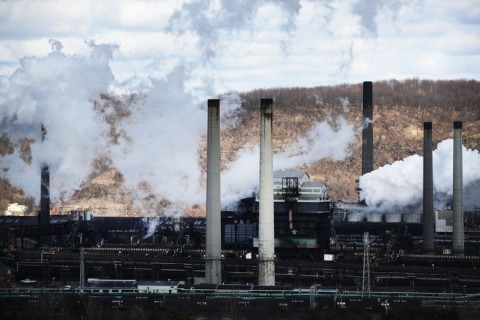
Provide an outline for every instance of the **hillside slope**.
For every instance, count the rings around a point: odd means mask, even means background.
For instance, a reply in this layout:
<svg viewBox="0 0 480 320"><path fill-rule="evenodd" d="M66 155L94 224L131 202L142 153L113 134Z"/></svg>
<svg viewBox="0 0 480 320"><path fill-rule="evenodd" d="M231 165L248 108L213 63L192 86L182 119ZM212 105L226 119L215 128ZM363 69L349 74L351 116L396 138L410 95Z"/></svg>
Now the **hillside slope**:
<svg viewBox="0 0 480 320"><path fill-rule="evenodd" d="M343 117L356 127L356 142L350 146L349 153L344 159L336 161L330 158L318 159L290 169L307 171L313 180L326 182L331 198L353 201L357 199L355 180L359 178L361 167L362 83L327 87L303 88L284 88L257 90L240 94L243 105L233 113L227 115L228 126L222 131L221 145L222 151L222 168L226 168L238 155L239 150L259 143L259 98L274 97L274 153L280 154L299 139L316 123L325 121L337 129L339 117ZM374 169L415 154L422 155L423 121L432 121L434 144L452 137L452 121L464 121L463 137L465 145L470 148L480 150L480 83L476 81L459 80L453 81L431 81L412 79L403 81L390 80L374 83ZM98 215L140 215L144 213L134 204L141 200L143 206L150 206L156 214L164 214L163 208L169 205L168 199L157 199L153 194L137 200L133 191L125 188L122 174L106 164L92 174L89 181L85 181L73 195L62 203L53 204L57 209L90 208ZM31 198L27 198L7 181L0 179L0 213L4 212L9 202L23 202L35 209ZM198 158L201 168L205 169L206 157L206 146L204 138L198 150ZM0 155L12 152L6 136L1 138ZM185 211L189 215L203 215L202 204L198 204Z"/></svg>

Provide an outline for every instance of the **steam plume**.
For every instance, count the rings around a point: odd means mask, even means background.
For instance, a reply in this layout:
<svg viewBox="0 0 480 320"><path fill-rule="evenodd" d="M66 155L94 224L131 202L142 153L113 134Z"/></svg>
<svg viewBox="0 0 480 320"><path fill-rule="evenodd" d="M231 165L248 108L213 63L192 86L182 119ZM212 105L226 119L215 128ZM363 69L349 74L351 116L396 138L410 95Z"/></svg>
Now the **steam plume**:
<svg viewBox="0 0 480 320"><path fill-rule="evenodd" d="M383 167L364 175L360 179L361 196L369 206L388 212L397 211L405 211L414 206L421 210L423 180L422 169L423 158L417 155L413 155L402 160ZM453 192L452 188L453 156L453 139L447 139L438 144L437 148L433 153L433 165L434 187L435 208L441 209L446 207L451 200ZM480 205L480 200L478 196L478 188L480 184L480 154L476 151L463 148L463 157L464 172L469 173L464 175L464 210L470 210Z"/></svg>
<svg viewBox="0 0 480 320"><path fill-rule="evenodd" d="M282 154L274 155L273 165L275 170L293 169L300 166L307 165L320 159L330 157L336 160L340 160L349 155L350 149L355 140L355 128L342 117L337 119L338 129L334 129L331 125L326 122L321 122L314 125L304 136L300 138ZM226 171L222 173L222 203L227 204L240 198L248 196L257 191L259 177L258 176L259 166L258 162L259 156L259 147L257 146L241 151L236 160Z"/></svg>
<svg viewBox="0 0 480 320"><path fill-rule="evenodd" d="M82 57L69 57L62 53L62 43L51 40L52 52L44 57L23 58L20 62L20 67L9 77L2 77L0 84L0 117L2 124L2 133L7 134L14 144L18 146L20 139L26 138L32 141L30 148L32 156L31 164L19 160L22 155L19 147L11 154L1 159L1 166L7 178L27 193L39 199L37 177L43 164L47 162L52 176L51 187L51 196L58 199L60 190L71 190L80 184L90 171L89 163L99 149L104 147L102 140L106 127L98 118L91 105L92 100L98 98L99 94L107 90L113 79L109 65L114 47L89 43L90 55ZM48 134L42 144L40 126L44 124Z"/></svg>

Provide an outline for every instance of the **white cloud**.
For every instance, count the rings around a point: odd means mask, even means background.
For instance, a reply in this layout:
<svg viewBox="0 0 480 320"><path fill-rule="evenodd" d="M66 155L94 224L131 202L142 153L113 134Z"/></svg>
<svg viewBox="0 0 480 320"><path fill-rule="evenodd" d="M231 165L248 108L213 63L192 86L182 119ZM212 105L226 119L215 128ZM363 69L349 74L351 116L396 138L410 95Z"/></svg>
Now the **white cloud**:
<svg viewBox="0 0 480 320"><path fill-rule="evenodd" d="M415 77L437 79L467 78L480 79L480 9L475 0L453 1L408 1L386 0L373 1L255 0L233 1L228 0L144 1L7 0L0 2L0 81L5 110L0 111L14 113L27 124L36 123L52 112L51 122L62 122L57 116L66 110L59 107L62 103L70 108L84 108L91 105L91 97L100 92L143 92L149 95L146 105L124 126L132 139L150 141L151 151L137 146L131 147L135 152L113 160L128 175L131 186L143 179L152 183L154 192L173 198L175 189L164 190L153 181L167 181L177 176L188 177L175 184L193 194L198 202L203 192L195 193L200 179L194 153L188 152L171 143L176 136L182 144L194 143L204 128L204 113L198 109L198 103L225 91L245 91L257 88L296 86L311 86ZM116 50L97 49L113 56L90 57L92 48L85 44L92 40L98 44L116 44ZM86 112L88 137L103 134L91 113ZM65 173L78 164L72 159L64 158L54 162L59 173ZM65 60L51 55L50 38L62 42ZM21 166L10 172L24 182L28 170ZM166 121L162 128L148 115L148 111ZM78 139L79 132L58 133L70 139ZM92 145L80 143L89 155L95 153ZM135 167L150 155L155 157L140 169ZM73 153L69 145L59 141L57 145ZM187 119L196 124L181 129ZM118 155L125 150L119 148L110 151ZM82 171L74 180L78 182L86 172ZM173 155L170 159L164 157L163 152ZM39 112L50 105L46 114ZM80 116L76 109L69 114ZM158 174L158 166L166 169ZM157 142L152 136L161 136Z"/></svg>
<svg viewBox="0 0 480 320"><path fill-rule="evenodd" d="M369 206L382 209L391 212L408 210L408 206L416 206L417 210L422 210L423 180L423 158L417 155L413 155L400 161L397 161L390 165L386 165L362 176L360 179L361 195ZM453 139L447 139L438 144L437 149L433 151L432 158L435 205L437 209L444 209L452 198L453 190ZM479 206L478 189L480 182L480 156L478 151L467 149L462 146L464 198L464 205L466 210L471 210Z"/></svg>
<svg viewBox="0 0 480 320"><path fill-rule="evenodd" d="M47 54L49 48L44 39L56 38L64 44L64 53L85 54L83 41L94 40L98 43L113 43L119 46L114 63L114 73L124 80L129 77L144 78L151 74L166 74L173 63L196 63L205 71L208 67L218 83L225 84L218 89L227 87L239 90L247 90L255 87L288 86L294 85L294 79L301 79L301 85L312 86L322 84L407 77L445 78L454 77L478 78L479 66L470 63L480 56L480 11L474 1L407 1L385 0L374 2L360 0L349 2L320 2L307 0L286 2L251 0L243 2L196 0L186 2L176 1L79 1L57 0L43 1L22 0L0 2L0 31L4 36L0 43L0 72L6 76L12 69L12 63L16 63L24 56L41 56ZM203 66L201 59L214 53L215 58ZM222 78L235 73L235 78ZM142 66L148 66L148 70L139 70ZM160 70L151 70L156 65Z"/></svg>

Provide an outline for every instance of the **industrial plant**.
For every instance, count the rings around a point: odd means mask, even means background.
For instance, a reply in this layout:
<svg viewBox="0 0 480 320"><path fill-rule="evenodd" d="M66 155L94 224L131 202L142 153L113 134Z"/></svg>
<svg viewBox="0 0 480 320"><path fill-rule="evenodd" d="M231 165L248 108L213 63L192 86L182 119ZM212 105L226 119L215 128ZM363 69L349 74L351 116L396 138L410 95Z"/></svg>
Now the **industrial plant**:
<svg viewBox="0 0 480 320"><path fill-rule="evenodd" d="M306 171L274 171L272 144L274 108L274 99L260 99L260 166L258 192L231 205L221 208L220 149L220 99L208 100L207 147L206 218L194 218L179 216L157 217L97 217L91 210L78 210L59 215L50 215L49 178L48 164L44 164L40 173L41 202L38 217L24 216L0 216L0 240L2 264L9 266L11 273L4 279L5 287L0 289L0 306L8 309L21 308L45 293L57 293L74 297L96 297L115 310L139 303L161 310L173 306L186 306L199 312L221 312L235 301L236 308L247 311L274 308L292 312L320 309L357 309L383 311L406 308L465 308L478 314L480 303L480 209L466 212L463 205L462 122L453 122L454 151L453 162L453 198L447 208L434 208L432 157L432 122L424 122L423 185L423 211L386 212L370 207L359 197L357 202L333 201L324 182L312 180ZM359 176L373 172L374 149L373 132L373 82L363 82L362 170Z"/></svg>

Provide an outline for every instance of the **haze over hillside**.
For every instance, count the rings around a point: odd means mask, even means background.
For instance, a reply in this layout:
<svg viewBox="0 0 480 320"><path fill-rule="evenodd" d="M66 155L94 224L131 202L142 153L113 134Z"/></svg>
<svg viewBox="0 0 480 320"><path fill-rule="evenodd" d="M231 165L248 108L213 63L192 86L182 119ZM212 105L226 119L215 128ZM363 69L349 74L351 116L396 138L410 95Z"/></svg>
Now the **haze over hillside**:
<svg viewBox="0 0 480 320"><path fill-rule="evenodd" d="M357 197L355 180L359 178L361 169L362 83L327 87L262 89L238 94L231 92L221 96L222 128L221 146L222 150L222 196L224 202L250 195L258 182L259 102L264 97L274 97L273 143L276 169L302 170L308 172L314 181L324 181L329 188L329 193L333 200L356 201ZM203 215L206 157L204 103L198 110L198 115L192 114L181 122L171 123L178 129L184 129L195 121L195 129L204 128L187 136L198 140L168 135L168 130L161 127L155 132L146 133L150 140L128 143L136 139L128 124L142 118L138 115L142 105L152 97L142 94L119 96L103 94L90 105L109 133L104 137L109 146L122 146L122 152L139 155L126 163L113 158L118 152L97 153L91 163L85 165L89 172L88 177L70 190L56 190L57 197L52 200L52 210L57 211L79 208L91 208L96 215L133 215L170 214L177 211L190 215ZM452 137L452 121L464 121L463 139L466 147L480 150L480 82L465 80L437 81L411 79L403 81L391 80L373 83L374 107L374 168L378 168L416 154L421 155L423 146L423 121L433 121L434 150L439 142ZM30 212L38 207L37 201L18 187L20 183L8 180L9 167L4 159L18 153L19 161L32 163L34 138L17 133L15 140L5 134L0 137L0 158L3 175L0 179L0 212L4 212L9 203L17 202L28 206ZM145 154L136 149L139 142L151 147L158 143L161 150L167 139L178 140L178 148L190 149L184 156L170 158L173 149L167 148L151 154L154 159L145 160ZM154 127L156 118L165 115L152 113L149 120ZM178 99L179 108L171 112L182 112L182 99ZM186 158L193 154L195 166ZM176 170L182 166L191 166L186 170ZM132 173L139 179L132 183ZM39 187L40 173L38 181L31 182ZM149 173L156 178L141 176ZM171 189L171 193L163 192L164 188ZM198 188L193 188L191 183L198 183ZM140 172L148 164L148 170ZM53 188L62 184L54 184Z"/></svg>

